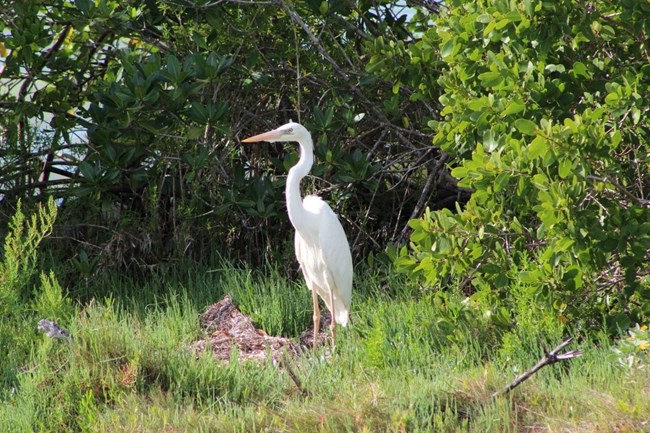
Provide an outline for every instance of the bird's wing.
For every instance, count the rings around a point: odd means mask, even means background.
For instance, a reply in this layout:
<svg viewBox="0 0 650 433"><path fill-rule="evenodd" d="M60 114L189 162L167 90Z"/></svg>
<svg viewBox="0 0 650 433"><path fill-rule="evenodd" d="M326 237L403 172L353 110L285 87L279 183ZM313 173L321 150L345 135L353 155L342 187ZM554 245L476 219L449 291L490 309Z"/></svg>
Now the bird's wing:
<svg viewBox="0 0 650 433"><path fill-rule="evenodd" d="M353 274L353 270L352 259L349 244L342 226L337 216L325 202L322 211L319 238L323 259L333 278L338 293L335 294L345 306L346 312L351 302L351 297Z"/></svg>
<svg viewBox="0 0 650 433"><path fill-rule="evenodd" d="M306 241L301 237L299 232L296 229L294 236L294 244L295 254L298 261L300 266L304 273L305 266L304 262L306 255L307 250Z"/></svg>
<svg viewBox="0 0 650 433"><path fill-rule="evenodd" d="M348 323L348 309L351 302L351 296L353 273L352 261L350 249L344 230L336 215L332 210L323 200L316 196L308 196L303 199L303 206L317 223L311 232L301 234L297 229L295 240L296 255L303 269L303 273L311 290L315 289L331 310L329 294L331 289L334 299L334 310L336 322L344 326Z"/></svg>

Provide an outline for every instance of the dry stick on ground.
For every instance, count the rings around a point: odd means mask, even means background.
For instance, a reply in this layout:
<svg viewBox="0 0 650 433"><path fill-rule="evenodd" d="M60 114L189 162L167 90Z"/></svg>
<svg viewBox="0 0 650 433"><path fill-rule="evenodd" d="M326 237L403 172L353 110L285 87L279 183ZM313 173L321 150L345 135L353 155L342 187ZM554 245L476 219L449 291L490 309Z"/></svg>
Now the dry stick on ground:
<svg viewBox="0 0 650 433"><path fill-rule="evenodd" d="M504 395L506 394L523 382L528 379L539 370L545 366L553 364L557 362L566 360L580 356L583 354L580 350L571 351L560 354L557 353L572 342L574 338L568 338L556 347L550 352L544 349L545 353L544 357L533 367L516 378L507 386L503 390L493 393L491 397L494 398L500 395Z"/></svg>
<svg viewBox="0 0 650 433"><path fill-rule="evenodd" d="M303 387L301 382L293 370L290 366L284 352L280 359L280 365L285 369L289 376L296 386L302 396L305 397L309 395L308 391Z"/></svg>

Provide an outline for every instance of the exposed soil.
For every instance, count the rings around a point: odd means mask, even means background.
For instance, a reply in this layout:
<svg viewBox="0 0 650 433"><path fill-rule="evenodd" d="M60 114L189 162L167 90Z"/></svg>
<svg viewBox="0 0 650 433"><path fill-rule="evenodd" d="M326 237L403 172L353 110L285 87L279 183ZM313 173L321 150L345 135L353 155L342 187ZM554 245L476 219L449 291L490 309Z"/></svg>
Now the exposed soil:
<svg viewBox="0 0 650 433"><path fill-rule="evenodd" d="M240 361L263 361L272 360L277 363L284 354L291 356L297 355L311 349L313 344L313 329L308 329L303 332L297 342L289 338L283 337L269 336L264 330L256 328L250 317L240 311L229 296L225 296L222 300L208 307L200 317L201 325L208 336L192 344L192 349L199 353L209 349L217 359L226 362L230 360L234 349ZM331 319L329 312L323 310L319 337L319 345L326 343L329 339L328 327Z"/></svg>

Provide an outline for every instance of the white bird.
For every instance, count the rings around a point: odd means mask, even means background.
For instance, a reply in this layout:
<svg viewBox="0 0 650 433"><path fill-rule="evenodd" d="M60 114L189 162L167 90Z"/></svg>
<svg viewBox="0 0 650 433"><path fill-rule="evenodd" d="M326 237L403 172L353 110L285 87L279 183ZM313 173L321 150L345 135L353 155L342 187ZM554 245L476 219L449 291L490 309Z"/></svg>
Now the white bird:
<svg viewBox="0 0 650 433"><path fill-rule="evenodd" d="M312 195L301 198L300 182L309 172L313 164L313 143L310 132L299 123L290 122L273 130L242 140L247 143L263 141L274 142L298 142L300 149L300 158L297 164L289 170L285 190L288 214L295 231L295 252L307 285L312 292L314 335L313 345L316 349L320 322L320 311L318 301L318 295L322 298L331 314L332 319L330 325L333 347L336 343L336 324L346 326L348 322L348 311L351 301L353 270L350 248L343 228L337 216L326 202L319 197Z"/></svg>

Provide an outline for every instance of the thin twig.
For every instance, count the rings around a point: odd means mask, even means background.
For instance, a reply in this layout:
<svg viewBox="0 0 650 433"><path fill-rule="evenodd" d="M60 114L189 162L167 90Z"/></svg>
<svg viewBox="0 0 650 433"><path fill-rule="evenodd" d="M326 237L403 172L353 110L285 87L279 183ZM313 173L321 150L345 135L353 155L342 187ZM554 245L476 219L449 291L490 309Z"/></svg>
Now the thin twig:
<svg viewBox="0 0 650 433"><path fill-rule="evenodd" d="M313 33L304 19L283 0L276 0L281 7L285 10L294 23L301 27L304 32L313 46L330 65L335 72L356 96L359 101L382 123L393 126L393 131L401 142L407 145L411 142L400 130L394 127L393 123L389 121L385 114L377 108L376 104L372 103L351 80L349 74L346 73L329 54L320 41Z"/></svg>
<svg viewBox="0 0 650 433"><path fill-rule="evenodd" d="M280 363L296 386L298 390L302 396L307 396L308 392L304 389L301 382L293 370L290 366L286 358L285 353L283 353L280 359Z"/></svg>
<svg viewBox="0 0 650 433"><path fill-rule="evenodd" d="M545 350L545 355L537 364L527 371L517 377L507 386L503 390L493 393L491 397L494 398L506 394L536 373L540 369L547 365L581 356L583 354L581 350L570 351L560 354L557 353L573 341L573 337L570 337L549 352Z"/></svg>
<svg viewBox="0 0 650 433"><path fill-rule="evenodd" d="M434 166L434 164L429 164L431 167L429 174L424 186L420 197L409 218L409 221L418 217L425 203L428 202L430 194L435 182L440 176L440 171L447 159L447 154L443 152L439 159ZM398 240L404 240L410 229L407 221L400 234Z"/></svg>
<svg viewBox="0 0 650 433"><path fill-rule="evenodd" d="M346 81L349 81L349 76L336 62L328 53L322 45L319 39L312 33L307 24L298 13L283 1L279 0L279 4L288 14L294 23L298 24L303 30L314 47L321 55L332 67L338 75Z"/></svg>
<svg viewBox="0 0 650 433"><path fill-rule="evenodd" d="M588 175L587 178L591 180L600 181L600 182L609 183L615 187L620 193L634 203L640 206L650 206L650 200L642 199L634 195L627 190L624 186L620 185L617 181L607 176L603 177Z"/></svg>

